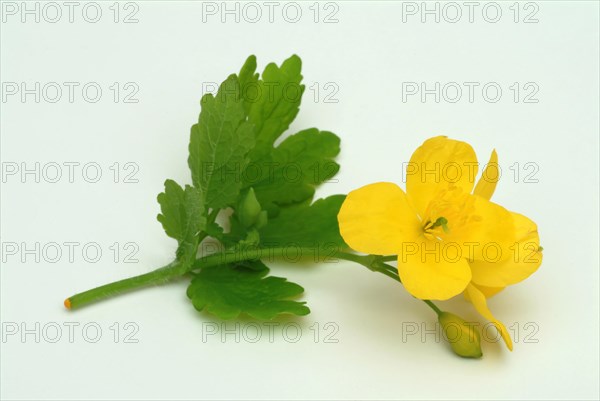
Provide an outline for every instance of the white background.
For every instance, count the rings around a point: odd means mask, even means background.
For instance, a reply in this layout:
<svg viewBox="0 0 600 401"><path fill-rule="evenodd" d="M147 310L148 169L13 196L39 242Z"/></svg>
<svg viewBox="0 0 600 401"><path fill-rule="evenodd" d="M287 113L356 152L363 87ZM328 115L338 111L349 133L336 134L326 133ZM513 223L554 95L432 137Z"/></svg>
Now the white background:
<svg viewBox="0 0 600 401"><path fill-rule="evenodd" d="M452 24L456 9L440 8L441 17L403 14L413 5L399 2L337 2L332 6L321 3L316 24L313 3L298 3L303 15L297 23L292 8L286 16L281 2L269 23L268 8L261 1L262 20L252 24L256 9L240 8L240 22L232 15L208 15L200 2L137 2L136 24L121 21L136 7L121 5L117 24L111 2L98 3L103 12L99 22L89 23L82 17L83 2L76 6L71 24L67 7L58 2L63 18L52 24L56 10L40 7L40 21L30 14L23 23L20 1L15 16L4 7L1 34L1 82L22 84L77 82L72 104L64 85L62 98L51 104L52 91L35 103L34 95L9 95L3 87L1 153L4 173L14 164L51 169L52 163L78 162L72 184L64 165L59 183L18 174L2 177L1 242L19 244L17 255L3 254L1 273L1 398L6 399L432 399L598 399L598 184L598 26L599 4L592 1L519 3L516 23L513 1L498 3L503 15L494 24L495 10L479 2L470 23L467 7L458 2L463 18ZM312 313L306 317L280 319L271 343L266 325L257 344L222 333L204 338L206 330L222 323L210 315L196 313L185 295L185 281L144 290L73 312L63 309L64 297L104 283L145 272L169 262L176 247L155 219L159 207L155 200L166 177L190 183L186 160L190 126L197 118L204 82L219 82L238 69L249 54L257 54L260 70L270 61L280 62L295 52L302 57L306 91L299 116L289 131L315 126L335 132L342 140L340 181L321 187L318 196L345 192L374 181L402 182L402 164L427 137L442 134L472 143L482 163L497 148L503 173L494 200L537 221L544 251L544 263L535 276L490 300L492 311L512 329L515 345L512 354L501 344L484 342L482 360L466 360L453 356L445 342L436 343L434 334L406 336L407 323L433 329L436 315L391 280L352 264L272 264L273 273L302 284ZM405 82L425 82L428 88L456 81L464 91L456 104L450 91L436 103L433 95L402 97ZM22 245L33 248L36 244L79 242L71 264L64 244L62 260L55 262L23 253ZM137 243L136 263L123 263L123 248L116 264L110 245ZM441 305L469 319L480 319L469 304L459 299ZM86 243L97 243L104 253L98 263L85 262L80 251ZM91 161L99 164L103 174L98 183L87 183L80 168ZM104 90L95 104L82 98L81 87L92 81ZM500 86L503 94L496 103L484 99L480 88L490 82ZM136 163L138 183L123 183L127 162ZM524 103L525 83L537 84L536 103ZM136 103L123 103L127 82L137 85ZM294 338L295 321L303 332L296 343L284 340L282 326ZM479 82L471 103L464 82ZM116 81L122 88L116 104L110 87ZM121 171L117 184L110 166L117 161ZM510 87L517 81L521 89L517 102ZM137 326L136 344L124 339ZM103 330L97 343L85 341L95 337L95 326ZM68 325L79 323L70 343ZM334 344L323 339L337 327ZM251 320L239 320L240 327L252 329ZM53 343L57 326L62 328L62 337ZM537 22L523 22L532 11ZM34 332L21 337L23 327Z"/></svg>

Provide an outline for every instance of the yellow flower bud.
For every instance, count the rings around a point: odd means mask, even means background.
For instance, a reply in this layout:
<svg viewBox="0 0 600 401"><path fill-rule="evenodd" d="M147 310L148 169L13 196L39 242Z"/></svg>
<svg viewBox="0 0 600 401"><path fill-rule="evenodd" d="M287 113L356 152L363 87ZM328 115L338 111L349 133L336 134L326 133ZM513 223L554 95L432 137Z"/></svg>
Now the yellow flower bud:
<svg viewBox="0 0 600 401"><path fill-rule="evenodd" d="M482 356L482 352L480 344L480 335L478 331L461 318L451 313L445 312L438 313L438 319L442 327L444 335L447 340L456 354L462 357L469 358L478 358Z"/></svg>

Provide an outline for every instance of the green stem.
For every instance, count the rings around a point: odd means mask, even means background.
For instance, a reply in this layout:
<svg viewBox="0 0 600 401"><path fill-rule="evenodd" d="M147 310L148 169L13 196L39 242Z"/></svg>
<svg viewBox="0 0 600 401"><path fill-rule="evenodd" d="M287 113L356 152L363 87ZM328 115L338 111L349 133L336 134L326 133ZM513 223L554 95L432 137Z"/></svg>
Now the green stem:
<svg viewBox="0 0 600 401"><path fill-rule="evenodd" d="M382 262L382 257L373 255L365 255L363 256L350 253L341 252L337 252L335 256L341 259L348 260L362 265L375 272L381 273L399 282L401 282L396 269L392 266L390 266Z"/></svg>
<svg viewBox="0 0 600 401"><path fill-rule="evenodd" d="M70 309L75 309L106 298L140 288L167 282L175 278L183 275L193 270L267 257L271 258L281 256L288 250L284 247L253 249L235 252L226 251L205 256L198 259L190 266L185 269L179 264L175 262L148 273L107 284L72 296L65 300L65 306ZM375 272L381 273L401 283L396 269L382 261L383 257L372 255L359 255L343 252L337 252L335 256L339 258L360 264ZM424 300L438 315L443 312L429 300ZM314 248L299 248L300 253L314 253Z"/></svg>
<svg viewBox="0 0 600 401"><path fill-rule="evenodd" d="M213 209L209 215L207 217L207 225L209 224L213 224L215 221L220 211L220 209ZM200 244L203 240L209 236L208 232L202 231L198 234L198 244Z"/></svg>
<svg viewBox="0 0 600 401"><path fill-rule="evenodd" d="M214 223L221 209L213 209L210 213L207 218L207 223L210 224Z"/></svg>
<svg viewBox="0 0 600 401"><path fill-rule="evenodd" d="M380 269L382 270L377 270L378 272L383 274L399 282L401 282L399 276L390 271L386 269Z"/></svg>
<svg viewBox="0 0 600 401"><path fill-rule="evenodd" d="M75 309L100 300L136 289L156 284L164 283L189 272L189 271L219 265L249 260L259 259L265 257L281 256L288 248L279 247L281 248L273 248L255 249L236 252L225 252L213 254L199 258L190 266L186 269L182 269L180 264L174 262L151 272L100 286L72 296L68 298L64 301L64 305L69 309ZM300 248L300 253L307 253L314 252L314 248Z"/></svg>
<svg viewBox="0 0 600 401"><path fill-rule="evenodd" d="M428 300L423 300L427 305L435 311L438 316L442 313L444 312L438 308L432 301Z"/></svg>
<svg viewBox="0 0 600 401"><path fill-rule="evenodd" d="M179 265L172 263L148 273L118 281L98 287L92 289L72 296L68 298L64 301L64 305L69 309L75 309L90 303L135 289L155 284L159 284L169 281L173 278L181 275L181 269L177 269Z"/></svg>

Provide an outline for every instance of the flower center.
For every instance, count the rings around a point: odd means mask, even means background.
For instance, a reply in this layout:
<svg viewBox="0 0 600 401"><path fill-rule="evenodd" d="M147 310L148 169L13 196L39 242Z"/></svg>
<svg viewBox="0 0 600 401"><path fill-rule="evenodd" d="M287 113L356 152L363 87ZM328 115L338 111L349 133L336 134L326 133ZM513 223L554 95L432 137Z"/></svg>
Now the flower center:
<svg viewBox="0 0 600 401"><path fill-rule="evenodd" d="M431 240L442 240L439 234L440 234L439 228L443 229L443 233L448 234L450 231L448 227L448 220L444 217L438 217L433 223L431 220L427 221L423 227L425 237Z"/></svg>
<svg viewBox="0 0 600 401"><path fill-rule="evenodd" d="M447 239L448 235L456 234L474 218L473 214L474 210L472 197L461 189L453 185L439 190L430 202L422 220L424 222L423 229L425 237L431 240L440 241Z"/></svg>

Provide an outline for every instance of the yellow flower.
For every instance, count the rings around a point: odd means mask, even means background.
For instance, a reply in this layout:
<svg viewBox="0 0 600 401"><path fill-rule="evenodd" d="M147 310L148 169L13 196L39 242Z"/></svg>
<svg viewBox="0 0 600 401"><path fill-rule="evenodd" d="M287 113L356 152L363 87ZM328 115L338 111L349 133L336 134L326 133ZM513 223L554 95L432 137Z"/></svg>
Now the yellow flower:
<svg viewBox="0 0 600 401"><path fill-rule="evenodd" d="M360 252L379 255L398 255L398 273L405 288L414 296L421 299L445 300L464 292L480 314L496 326L510 350L513 346L506 328L489 312L486 299L509 285L522 281L536 270L542 261L536 224L524 216L509 211L490 201L500 175L495 150L476 187L474 182L479 168L473 148L467 143L438 136L427 140L414 152L406 169L406 193L396 184L382 182L368 185L349 193L338 215L341 235L349 246Z"/></svg>

